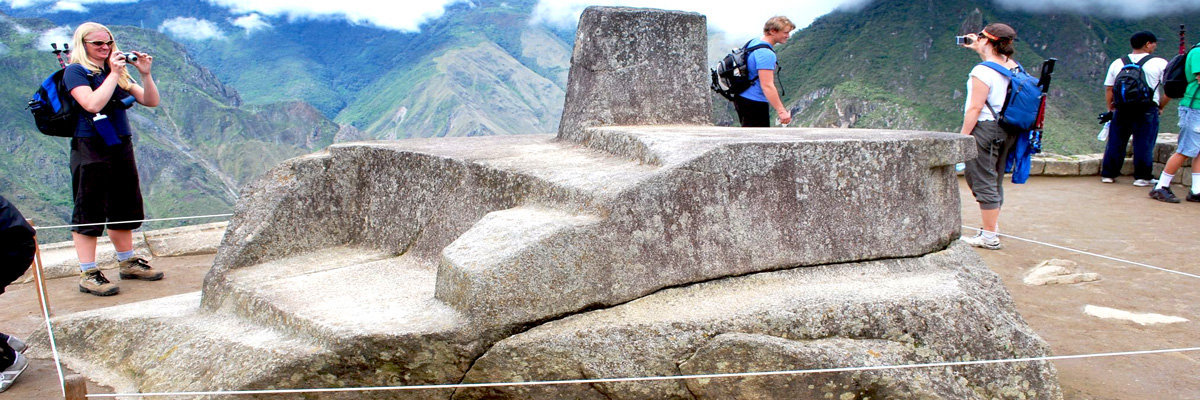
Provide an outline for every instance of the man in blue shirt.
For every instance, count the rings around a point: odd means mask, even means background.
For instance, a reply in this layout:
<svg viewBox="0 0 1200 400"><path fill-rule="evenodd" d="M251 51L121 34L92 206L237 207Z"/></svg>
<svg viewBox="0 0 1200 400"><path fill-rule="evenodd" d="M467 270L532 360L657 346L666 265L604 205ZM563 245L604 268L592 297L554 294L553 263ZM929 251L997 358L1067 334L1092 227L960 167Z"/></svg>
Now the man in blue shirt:
<svg viewBox="0 0 1200 400"><path fill-rule="evenodd" d="M764 26L764 35L759 39L752 40L746 47L764 43L769 47L758 49L747 55L747 63L751 78L754 82L751 87L737 96L734 103L742 127L770 127L769 110L774 107L781 123L785 125L791 122L791 114L783 105L780 93L776 85L775 78L777 67L777 58L773 46L786 42L795 26L787 17L776 16L769 19Z"/></svg>

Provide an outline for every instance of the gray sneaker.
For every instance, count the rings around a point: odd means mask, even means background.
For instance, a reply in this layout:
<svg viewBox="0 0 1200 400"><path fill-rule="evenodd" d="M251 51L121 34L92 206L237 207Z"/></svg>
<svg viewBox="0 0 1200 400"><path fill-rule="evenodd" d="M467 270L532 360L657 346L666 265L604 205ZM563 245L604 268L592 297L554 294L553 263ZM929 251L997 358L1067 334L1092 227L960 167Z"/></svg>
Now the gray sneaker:
<svg viewBox="0 0 1200 400"><path fill-rule="evenodd" d="M6 391L15 381L28 366L28 359L23 354L17 353L13 364L0 372L0 392Z"/></svg>
<svg viewBox="0 0 1200 400"><path fill-rule="evenodd" d="M1133 186L1142 187L1147 187L1153 184L1150 180L1142 179L1137 179L1133 181Z"/></svg>
<svg viewBox="0 0 1200 400"><path fill-rule="evenodd" d="M106 279L99 269L93 269L85 272L81 272L81 277L79 285L80 292L88 293L99 296L110 296L119 293L119 287L115 284Z"/></svg>
<svg viewBox="0 0 1200 400"><path fill-rule="evenodd" d="M989 239L985 237L980 233L973 237L961 237L962 241L974 247L992 250L998 250L1003 247L998 237Z"/></svg>
<svg viewBox="0 0 1200 400"><path fill-rule="evenodd" d="M119 262L118 266L119 270L119 275L121 279L137 279L150 281L154 281L162 279L164 275L161 271L154 270L144 258L135 256L124 261Z"/></svg>
<svg viewBox="0 0 1200 400"><path fill-rule="evenodd" d="M0 333L0 340L5 340L8 346L18 353L23 353L27 348L27 344L15 337L6 334Z"/></svg>

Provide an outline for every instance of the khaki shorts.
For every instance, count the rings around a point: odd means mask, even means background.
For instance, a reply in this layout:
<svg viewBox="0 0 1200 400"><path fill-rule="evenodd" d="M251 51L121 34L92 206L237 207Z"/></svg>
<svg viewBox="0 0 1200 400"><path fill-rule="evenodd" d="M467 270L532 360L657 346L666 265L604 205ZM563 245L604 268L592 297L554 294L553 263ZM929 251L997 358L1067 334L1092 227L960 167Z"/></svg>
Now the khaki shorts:
<svg viewBox="0 0 1200 400"><path fill-rule="evenodd" d="M988 210L999 209L1003 202L1003 187L1004 173L1007 156L1015 142L1015 135L1011 135L1001 128L996 121L979 121L971 132L977 146L977 158L965 162L965 179L982 210Z"/></svg>

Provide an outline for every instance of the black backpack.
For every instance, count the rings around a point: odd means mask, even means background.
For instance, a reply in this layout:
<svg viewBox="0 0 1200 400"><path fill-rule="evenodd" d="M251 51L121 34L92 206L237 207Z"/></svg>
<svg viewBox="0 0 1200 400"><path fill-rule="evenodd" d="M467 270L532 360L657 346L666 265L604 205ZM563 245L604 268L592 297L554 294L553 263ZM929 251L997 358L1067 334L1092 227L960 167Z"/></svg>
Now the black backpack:
<svg viewBox="0 0 1200 400"><path fill-rule="evenodd" d="M64 85L63 76L66 68L62 68L45 79L29 101L27 107L33 115L37 128L45 135L60 137L73 137L75 133L78 119L78 106Z"/></svg>
<svg viewBox="0 0 1200 400"><path fill-rule="evenodd" d="M711 87L715 92L732 101L739 94L750 88L758 77L751 79L747 59L750 53L756 50L771 47L765 43L749 46L752 40L742 47L734 49L717 64L715 68L710 69L712 80Z"/></svg>
<svg viewBox="0 0 1200 400"><path fill-rule="evenodd" d="M1147 84L1143 67L1153 56L1147 55L1134 64L1128 56L1120 58L1125 64L1116 77L1112 88L1114 105L1119 108L1126 107L1146 107L1155 103L1154 94L1157 85L1153 88Z"/></svg>
<svg viewBox="0 0 1200 400"><path fill-rule="evenodd" d="M1199 44L1183 54L1176 55L1168 64L1164 72L1163 90L1166 96L1173 99L1179 99L1183 97L1191 79L1186 75L1185 69L1187 56L1190 52L1195 50L1200 44Z"/></svg>

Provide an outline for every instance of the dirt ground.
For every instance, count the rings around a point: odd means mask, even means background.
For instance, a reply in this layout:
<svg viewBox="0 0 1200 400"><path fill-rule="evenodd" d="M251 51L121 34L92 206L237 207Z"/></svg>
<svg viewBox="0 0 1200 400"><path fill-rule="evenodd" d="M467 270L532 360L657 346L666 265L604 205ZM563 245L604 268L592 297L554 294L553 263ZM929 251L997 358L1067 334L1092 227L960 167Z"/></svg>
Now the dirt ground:
<svg viewBox="0 0 1200 400"><path fill-rule="evenodd" d="M1076 355L1128 351L1200 347L1200 291L1200 279L1160 271L1006 238L1004 250L978 252L1003 279L1024 318L1051 345L1054 355ZM1132 187L1127 177L1115 184L1101 184L1097 177L1060 178L1034 177L1025 185L1006 185L1007 202L1001 217L1001 233L1199 275L1200 203L1166 204L1149 199L1145 188ZM1055 362L1066 399L1199 399L1200 391L1200 352L1062 360ZM51 306L57 315L199 290L213 256L161 258L153 261L168 277L160 282L120 281L122 293L105 299L78 292L74 278L51 280ZM0 331L26 337L32 331L44 328L33 284L10 286L0 300ZM62 399L58 376L52 360L38 359L0 399ZM1077 261L1082 271L1099 273L1101 281L1071 285L1029 286L1021 283L1025 273L1047 258ZM1143 326L1127 321L1101 319L1083 314L1087 304L1141 313L1154 313L1185 318L1189 322ZM964 225L979 226L979 212L966 185L960 183ZM90 382L89 393L112 393L111 389Z"/></svg>

